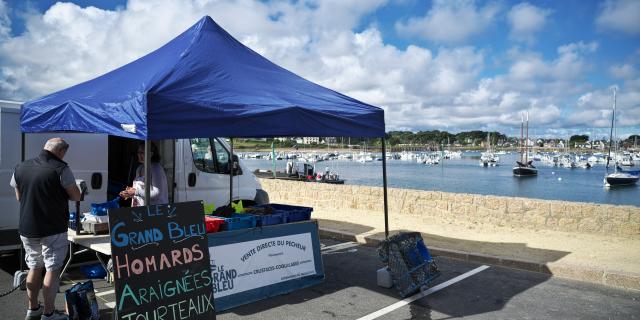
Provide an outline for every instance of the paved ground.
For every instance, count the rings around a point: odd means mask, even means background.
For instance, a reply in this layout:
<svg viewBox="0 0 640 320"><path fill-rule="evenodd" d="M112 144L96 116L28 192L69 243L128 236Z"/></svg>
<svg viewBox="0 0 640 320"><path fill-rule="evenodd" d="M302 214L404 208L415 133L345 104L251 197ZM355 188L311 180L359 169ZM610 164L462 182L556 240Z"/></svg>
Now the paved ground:
<svg viewBox="0 0 640 320"><path fill-rule="evenodd" d="M460 317L475 319L640 319L640 292L613 288L594 284L556 278L543 274L491 266L486 269L387 313L367 319L446 319ZM275 297L219 313L217 319L360 319L401 301L394 289L386 289L376 286L376 270L381 267L374 248L354 244L342 246L335 251L337 241L325 238L320 240L327 249L323 249L323 258L326 276L324 283L286 295ZM437 261L443 274L430 286L432 288L482 266L438 256ZM26 295L22 290L0 299L0 307L4 319L23 319ZM0 292L10 288L14 271L18 265L18 256L2 256L0 260ZM107 305L115 300L111 286L101 280L94 281L98 292L103 319L110 319L110 309ZM75 269L66 277L67 287L72 279L78 281L82 278ZM60 294L56 306L61 309L63 302Z"/></svg>

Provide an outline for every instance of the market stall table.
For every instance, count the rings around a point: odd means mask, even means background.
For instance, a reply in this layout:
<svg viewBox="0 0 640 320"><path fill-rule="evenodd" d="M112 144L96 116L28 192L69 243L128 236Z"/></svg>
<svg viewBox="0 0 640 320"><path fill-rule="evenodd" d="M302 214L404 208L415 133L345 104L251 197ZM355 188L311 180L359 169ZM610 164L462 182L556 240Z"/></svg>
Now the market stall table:
<svg viewBox="0 0 640 320"><path fill-rule="evenodd" d="M69 252L69 258L62 270L60 274L63 275L73 260L74 256L89 251L93 251L102 266L107 270L107 267L105 262L101 255L102 254L110 256L111 254L110 235L77 234L74 230L70 229L68 230ZM80 249L76 250L78 247L83 247Z"/></svg>

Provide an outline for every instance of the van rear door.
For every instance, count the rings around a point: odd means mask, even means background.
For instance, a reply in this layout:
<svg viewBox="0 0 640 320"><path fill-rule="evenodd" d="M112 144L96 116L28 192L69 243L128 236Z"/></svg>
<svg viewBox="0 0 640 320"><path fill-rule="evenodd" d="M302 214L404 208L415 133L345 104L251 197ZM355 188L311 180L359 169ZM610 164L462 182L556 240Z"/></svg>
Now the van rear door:
<svg viewBox="0 0 640 320"><path fill-rule="evenodd" d="M15 249L20 247L20 241L18 233L19 215L19 204L16 199L14 189L10 187L9 183L15 167L21 160L21 147L20 114L19 103L0 101L0 206L1 210L0 217L0 251Z"/></svg>
<svg viewBox="0 0 640 320"><path fill-rule="evenodd" d="M65 140L69 144L69 148L63 160L68 163L76 179L81 179L85 181L88 187L88 193L81 204L81 212L90 212L90 203L101 203L106 201L108 174L108 136L103 134L77 133L27 133L25 136L25 154L27 159L37 156L41 151L46 141L53 137L59 137ZM70 211L75 211L75 203L70 202Z"/></svg>

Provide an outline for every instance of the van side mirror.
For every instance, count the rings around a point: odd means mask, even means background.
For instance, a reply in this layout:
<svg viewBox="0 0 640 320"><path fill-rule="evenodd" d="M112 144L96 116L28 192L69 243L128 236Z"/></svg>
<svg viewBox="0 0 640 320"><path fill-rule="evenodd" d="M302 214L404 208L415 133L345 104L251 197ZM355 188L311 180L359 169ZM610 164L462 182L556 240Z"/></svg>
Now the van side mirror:
<svg viewBox="0 0 640 320"><path fill-rule="evenodd" d="M232 157L232 161L233 175L242 175L242 171L239 164L239 160L238 156L234 154Z"/></svg>
<svg viewBox="0 0 640 320"><path fill-rule="evenodd" d="M95 190L98 189L100 189L102 185L102 174L98 172L94 172L91 177L91 188Z"/></svg>
<svg viewBox="0 0 640 320"><path fill-rule="evenodd" d="M192 172L193 173L189 173L188 178L188 186L190 187L194 187L196 184L196 174Z"/></svg>

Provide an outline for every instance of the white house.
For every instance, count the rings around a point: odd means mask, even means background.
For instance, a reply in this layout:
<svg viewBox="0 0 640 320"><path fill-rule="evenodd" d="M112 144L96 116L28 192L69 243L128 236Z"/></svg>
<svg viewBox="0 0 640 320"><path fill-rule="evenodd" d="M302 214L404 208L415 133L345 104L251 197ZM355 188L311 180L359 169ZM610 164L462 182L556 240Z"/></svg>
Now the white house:
<svg viewBox="0 0 640 320"><path fill-rule="evenodd" d="M305 144L313 144L311 143L319 144L320 142L320 138L318 137L303 137L302 139L302 143Z"/></svg>

